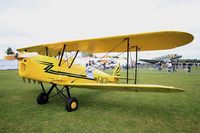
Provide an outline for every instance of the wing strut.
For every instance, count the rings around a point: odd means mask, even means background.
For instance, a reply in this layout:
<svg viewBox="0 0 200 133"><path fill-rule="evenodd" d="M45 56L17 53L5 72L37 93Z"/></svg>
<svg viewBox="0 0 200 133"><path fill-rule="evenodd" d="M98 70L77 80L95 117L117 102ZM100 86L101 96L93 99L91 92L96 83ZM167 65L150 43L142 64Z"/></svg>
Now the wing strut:
<svg viewBox="0 0 200 133"><path fill-rule="evenodd" d="M129 77L128 73L129 71L129 59L130 47L130 43L129 38L126 38L127 42L127 77L126 80L128 85ZM137 66L138 54L138 50L139 50L138 46L132 46L131 48L135 47L136 51L136 57L135 61L136 59L135 68L135 85L137 82Z"/></svg>
<svg viewBox="0 0 200 133"><path fill-rule="evenodd" d="M59 65L60 67L64 53L66 45L64 43L64 45L61 55Z"/></svg>
<svg viewBox="0 0 200 133"><path fill-rule="evenodd" d="M46 55L47 57L48 55L48 47L45 47Z"/></svg>
<svg viewBox="0 0 200 133"><path fill-rule="evenodd" d="M79 50L78 50L75 55L69 67L67 68L71 68L72 65L77 56L79 52Z"/></svg>
<svg viewBox="0 0 200 133"><path fill-rule="evenodd" d="M138 54L138 46L134 47L136 48L136 57L135 61L136 59L135 68L135 85L137 82L137 66Z"/></svg>
<svg viewBox="0 0 200 133"><path fill-rule="evenodd" d="M127 38L127 85L128 83L128 78L129 66L129 38Z"/></svg>

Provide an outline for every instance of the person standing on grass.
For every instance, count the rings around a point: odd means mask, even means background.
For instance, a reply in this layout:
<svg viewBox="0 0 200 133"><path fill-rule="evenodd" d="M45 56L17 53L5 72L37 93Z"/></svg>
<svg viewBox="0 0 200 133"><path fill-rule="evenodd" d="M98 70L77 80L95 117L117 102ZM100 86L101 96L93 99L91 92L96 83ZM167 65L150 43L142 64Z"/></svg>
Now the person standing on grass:
<svg viewBox="0 0 200 133"><path fill-rule="evenodd" d="M168 73L169 72L171 72L172 66L172 64L170 60L167 66Z"/></svg>
<svg viewBox="0 0 200 133"><path fill-rule="evenodd" d="M162 63L160 62L158 62L158 70L161 71L162 69Z"/></svg>
<svg viewBox="0 0 200 133"><path fill-rule="evenodd" d="M94 79L94 73L93 73L95 69L94 68L91 61L89 61L88 66L86 68L86 72L87 78L92 79Z"/></svg>
<svg viewBox="0 0 200 133"><path fill-rule="evenodd" d="M184 62L181 64L183 65L183 69L187 68L186 67L186 63Z"/></svg>
<svg viewBox="0 0 200 133"><path fill-rule="evenodd" d="M191 71L192 63L189 62L188 65L188 73L192 72Z"/></svg>
<svg viewBox="0 0 200 133"><path fill-rule="evenodd" d="M177 72L176 69L176 64L173 60L172 65L172 72Z"/></svg>
<svg viewBox="0 0 200 133"><path fill-rule="evenodd" d="M103 66L103 70L106 70L106 63L104 61Z"/></svg>

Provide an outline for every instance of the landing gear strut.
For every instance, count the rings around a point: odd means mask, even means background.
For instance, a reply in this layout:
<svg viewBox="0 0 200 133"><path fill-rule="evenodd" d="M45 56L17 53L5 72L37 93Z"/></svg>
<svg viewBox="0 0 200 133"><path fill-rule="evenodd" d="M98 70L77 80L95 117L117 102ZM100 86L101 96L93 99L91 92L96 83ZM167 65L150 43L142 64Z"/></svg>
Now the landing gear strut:
<svg viewBox="0 0 200 133"><path fill-rule="evenodd" d="M71 97L70 94L70 92L68 86L64 86L61 90L54 84L52 86L47 93L46 93L43 85L41 81L41 85L43 92L38 95L37 99L37 103L40 104L44 104L48 103L48 98L58 95L65 101L65 109L69 112L70 112L74 111L78 109L78 101L75 97ZM57 94L50 96L49 96L52 91L55 87L57 91ZM63 89L66 89L67 94L66 95L62 92L66 91Z"/></svg>
<svg viewBox="0 0 200 133"><path fill-rule="evenodd" d="M47 93L46 93L43 85L41 81L41 85L43 92L40 93L37 98L37 103L40 104L44 104L48 103L48 101L49 95L55 86L54 83L52 86Z"/></svg>

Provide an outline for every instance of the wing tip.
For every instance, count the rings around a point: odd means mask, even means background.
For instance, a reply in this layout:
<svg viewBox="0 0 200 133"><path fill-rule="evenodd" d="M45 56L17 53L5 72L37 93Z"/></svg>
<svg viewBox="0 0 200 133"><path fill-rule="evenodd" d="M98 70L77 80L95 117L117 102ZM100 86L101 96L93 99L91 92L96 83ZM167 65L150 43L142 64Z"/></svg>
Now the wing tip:
<svg viewBox="0 0 200 133"><path fill-rule="evenodd" d="M176 91L174 92L185 92L185 90L180 88L175 88Z"/></svg>

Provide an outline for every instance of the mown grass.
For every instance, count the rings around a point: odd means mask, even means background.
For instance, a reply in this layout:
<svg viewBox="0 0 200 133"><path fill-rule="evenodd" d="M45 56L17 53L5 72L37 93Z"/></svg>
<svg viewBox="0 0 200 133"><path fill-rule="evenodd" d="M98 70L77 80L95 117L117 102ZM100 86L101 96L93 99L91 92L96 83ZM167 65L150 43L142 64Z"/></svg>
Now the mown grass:
<svg viewBox="0 0 200 133"><path fill-rule="evenodd" d="M76 96L79 101L79 108L77 111L69 113L64 108L64 102L59 96L49 100L49 103L45 105L38 105L36 102L37 95L42 91L38 84L24 84L18 75L16 70L6 71L0 71L0 133L13 132L45 132L49 133L62 132L120 132L155 133L184 133L182 132L191 133L200 133L200 68L193 68L193 72L189 74L182 70L176 73L158 72L155 70L139 69L138 79L138 83L143 83L167 85L173 86L185 89L186 91L182 93L144 93L128 92L106 91L82 89L74 88L71 90L72 96ZM124 76L126 71L121 71Z"/></svg>

